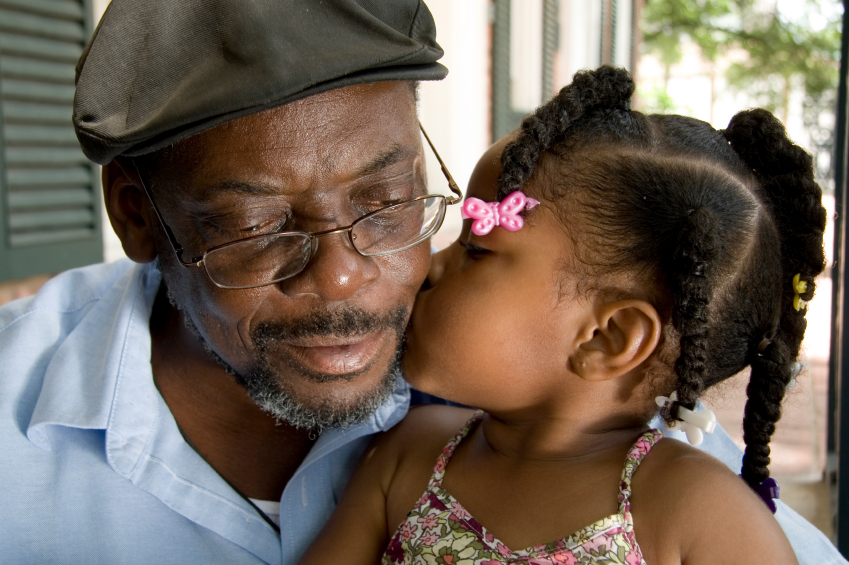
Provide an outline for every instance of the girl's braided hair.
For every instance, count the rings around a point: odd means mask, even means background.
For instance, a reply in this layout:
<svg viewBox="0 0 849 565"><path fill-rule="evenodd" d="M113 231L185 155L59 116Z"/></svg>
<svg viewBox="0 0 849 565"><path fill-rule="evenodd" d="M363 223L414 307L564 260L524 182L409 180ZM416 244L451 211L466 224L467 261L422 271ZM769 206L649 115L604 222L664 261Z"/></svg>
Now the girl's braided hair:
<svg viewBox="0 0 849 565"><path fill-rule="evenodd" d="M646 115L629 110L634 81L625 70L604 67L576 74L572 83L525 119L516 137L503 150L498 199L520 189L541 192L537 195L556 204L565 229L577 245L579 263L589 289L646 299L656 307L666 327L658 358L673 357L677 403L661 412L668 422L676 418L678 405L693 409L702 391L751 366L744 418L745 451L742 476L752 487L769 477L769 441L782 412L780 408L806 328L805 308L794 309L794 274L808 284L800 299L810 300L825 262L822 241L826 218L819 186L814 182L811 157L788 139L781 123L766 110L758 109L737 113L725 131L717 131L705 122L676 115ZM536 171L542 181L522 189Z"/></svg>

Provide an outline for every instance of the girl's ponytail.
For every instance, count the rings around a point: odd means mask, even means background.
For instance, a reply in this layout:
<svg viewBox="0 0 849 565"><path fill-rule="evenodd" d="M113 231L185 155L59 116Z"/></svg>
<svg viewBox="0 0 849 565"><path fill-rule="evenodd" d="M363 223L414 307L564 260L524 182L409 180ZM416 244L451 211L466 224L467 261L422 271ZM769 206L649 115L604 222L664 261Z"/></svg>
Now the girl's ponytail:
<svg viewBox="0 0 849 565"><path fill-rule="evenodd" d="M532 175L542 154L557 141L563 138L570 125L592 110L600 109L630 111L630 100L635 88L632 78L621 70L610 67L602 67L594 71L581 71L576 74L571 84L566 86L549 102L537 108L535 112L523 120L518 137L505 148L501 156L502 170L499 179L499 200L516 190L520 190Z"/></svg>
<svg viewBox="0 0 849 565"><path fill-rule="evenodd" d="M742 477L754 487L769 477L769 442L781 413L781 403L787 386L794 376L794 367L806 326L806 308L799 303L811 299L815 288L815 277L823 270L825 263L822 241L827 214L821 203L822 193L813 176L811 157L788 139L783 125L766 110L756 109L735 114L724 134L734 150L755 175L761 188L758 195L765 203L775 223L780 238L782 263L782 295L776 331L753 345L750 355L751 371L743 422L745 449Z"/></svg>

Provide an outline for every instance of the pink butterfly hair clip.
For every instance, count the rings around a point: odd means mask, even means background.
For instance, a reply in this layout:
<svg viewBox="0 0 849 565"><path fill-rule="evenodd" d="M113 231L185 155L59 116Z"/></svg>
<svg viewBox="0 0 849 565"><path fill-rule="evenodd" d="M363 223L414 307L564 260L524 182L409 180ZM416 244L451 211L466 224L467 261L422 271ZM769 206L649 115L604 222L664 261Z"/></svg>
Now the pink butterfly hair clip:
<svg viewBox="0 0 849 565"><path fill-rule="evenodd" d="M471 230L475 234L480 236L488 234L495 226L500 226L510 231L519 231L525 223L519 213L524 210L529 210L538 205L539 201L526 197L522 191L515 191L499 202L486 202L474 197L467 198L461 209L461 215L463 219L474 219Z"/></svg>

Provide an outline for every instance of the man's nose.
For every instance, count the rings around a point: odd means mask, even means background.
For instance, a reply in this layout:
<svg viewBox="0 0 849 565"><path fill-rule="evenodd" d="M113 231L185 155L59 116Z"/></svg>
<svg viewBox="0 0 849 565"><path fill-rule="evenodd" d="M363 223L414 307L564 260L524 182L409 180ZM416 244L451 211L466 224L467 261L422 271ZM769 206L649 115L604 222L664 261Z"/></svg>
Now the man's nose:
<svg viewBox="0 0 849 565"><path fill-rule="evenodd" d="M316 295L328 302L343 301L352 297L361 289L376 281L380 274L380 269L374 258L360 255L352 246L347 232L341 231L318 238L315 250L304 270L296 276L281 282L282 289L287 295L310 294Z"/></svg>

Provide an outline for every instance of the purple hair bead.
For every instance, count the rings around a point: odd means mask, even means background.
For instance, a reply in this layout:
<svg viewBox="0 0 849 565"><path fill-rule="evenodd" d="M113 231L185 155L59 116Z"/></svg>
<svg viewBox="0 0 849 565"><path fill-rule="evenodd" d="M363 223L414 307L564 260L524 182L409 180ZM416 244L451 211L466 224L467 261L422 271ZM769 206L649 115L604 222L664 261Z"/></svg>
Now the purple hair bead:
<svg viewBox="0 0 849 565"><path fill-rule="evenodd" d="M755 492L764 502L774 515L777 509L774 500L780 499L780 488L777 482L772 478L768 478L758 485L751 487ZM742 478L742 474L738 476Z"/></svg>

